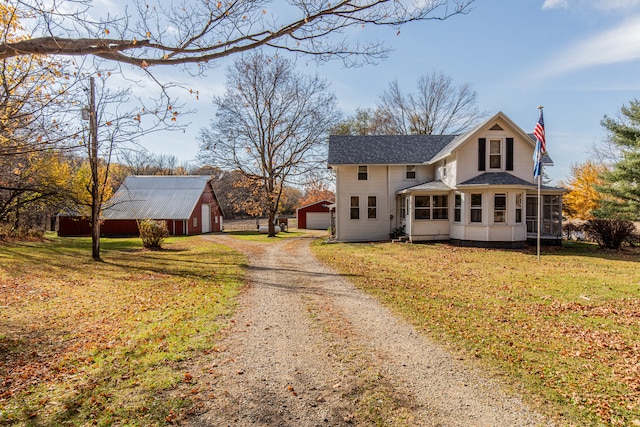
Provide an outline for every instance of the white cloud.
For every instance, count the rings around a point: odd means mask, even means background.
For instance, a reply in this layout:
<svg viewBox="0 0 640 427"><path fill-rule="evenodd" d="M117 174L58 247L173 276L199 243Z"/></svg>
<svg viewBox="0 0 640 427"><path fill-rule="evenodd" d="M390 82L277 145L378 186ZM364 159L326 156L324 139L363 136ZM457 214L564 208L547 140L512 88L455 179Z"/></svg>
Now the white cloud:
<svg viewBox="0 0 640 427"><path fill-rule="evenodd" d="M630 10L640 6L640 0L571 0L571 2L568 0L544 0L542 7L543 10L550 9L569 9L569 8L586 10L595 9L601 11L611 11Z"/></svg>
<svg viewBox="0 0 640 427"><path fill-rule="evenodd" d="M562 8L566 9L570 6L568 0L545 0L542 6L542 9L549 9Z"/></svg>
<svg viewBox="0 0 640 427"><path fill-rule="evenodd" d="M594 5L596 9L603 10L627 10L635 8L640 6L640 0L598 0Z"/></svg>
<svg viewBox="0 0 640 427"><path fill-rule="evenodd" d="M545 65L546 75L557 75L601 65L612 64L640 60L640 16L635 16L617 27L599 34L591 38L571 46L563 51L549 63Z"/></svg>

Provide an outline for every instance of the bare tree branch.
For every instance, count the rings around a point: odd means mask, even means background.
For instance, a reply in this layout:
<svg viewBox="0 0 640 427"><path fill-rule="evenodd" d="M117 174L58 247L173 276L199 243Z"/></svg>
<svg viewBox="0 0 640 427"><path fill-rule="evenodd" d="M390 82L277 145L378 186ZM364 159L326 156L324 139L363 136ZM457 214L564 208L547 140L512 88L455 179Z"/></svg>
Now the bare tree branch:
<svg viewBox="0 0 640 427"><path fill-rule="evenodd" d="M358 41L350 31L365 25L398 27L409 22L446 19L454 15L467 13L475 0L427 0L411 3L395 0L343 0L334 3L316 0L290 0L278 4L277 15L270 10L273 4L267 1L226 1L206 0L176 1L167 6L159 1L154 5L137 0L132 8L125 8L121 16L108 15L100 20L89 18L94 6L87 0L58 0L48 7L36 0L9 0L10 4L33 17L32 32L22 40L0 42L0 59L24 55L59 55L74 56L93 55L103 59L145 67L167 64L204 64L231 55L266 46L273 48L314 56L319 60L339 58L349 65L381 59L388 53L388 48L381 43Z"/></svg>

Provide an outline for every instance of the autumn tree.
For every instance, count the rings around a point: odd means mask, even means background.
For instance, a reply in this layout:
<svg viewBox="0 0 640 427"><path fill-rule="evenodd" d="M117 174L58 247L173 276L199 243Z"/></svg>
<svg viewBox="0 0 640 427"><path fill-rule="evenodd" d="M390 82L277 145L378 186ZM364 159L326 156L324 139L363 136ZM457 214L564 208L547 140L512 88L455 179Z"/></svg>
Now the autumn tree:
<svg viewBox="0 0 640 427"><path fill-rule="evenodd" d="M292 186L285 186L282 193L281 200L278 213L284 215L290 215L295 214L297 208L301 206L300 202L303 196L302 192L299 188Z"/></svg>
<svg viewBox="0 0 640 427"><path fill-rule="evenodd" d="M300 202L300 206L305 206L314 203L325 200L330 201L335 201L335 194L329 187L324 180L320 179L316 179L307 183L304 188L304 196Z"/></svg>
<svg viewBox="0 0 640 427"><path fill-rule="evenodd" d="M60 151L76 147L78 138L72 126L73 114L68 112L74 109L73 101L67 98L77 84L77 80L65 70L65 64L50 58L24 55L19 57L7 58L0 61L0 222L11 223L14 229L27 228L41 224L40 218L53 212L61 206L61 194L65 193L69 170L64 164L68 155ZM0 6L0 37L6 41L22 40L24 30L21 23L27 17L19 14L15 8L3 2Z"/></svg>
<svg viewBox="0 0 640 427"><path fill-rule="evenodd" d="M566 188L570 191L563 196L563 210L565 215L570 219L589 220L594 218L593 212L599 208L601 199L604 197L596 188L602 184L601 174L605 171L605 167L590 160L584 163L571 165L571 176L566 184Z"/></svg>
<svg viewBox="0 0 640 427"><path fill-rule="evenodd" d="M218 113L208 129L202 129L199 137L202 155L207 162L229 170L238 170L249 180L259 185L262 191L261 199L269 220L269 236L275 236L274 222L284 186L326 161L326 138L330 129L337 123L338 114L334 95L328 92L328 84L316 76L307 76L296 72L292 62L280 56L270 57L262 53L254 53L238 60L227 70L227 87L225 95L213 98Z"/></svg>
<svg viewBox="0 0 640 427"><path fill-rule="evenodd" d="M405 95L402 91L397 80L390 83L387 90L382 94L376 109L377 121L381 127L378 133L383 134L459 134L469 129L479 121L485 114L479 111L477 105L477 94L468 83L460 85L455 85L451 77L439 72L434 71L423 75L418 79L416 92Z"/></svg>
<svg viewBox="0 0 640 427"><path fill-rule="evenodd" d="M260 48L269 48L314 56L319 60L338 58L348 65L372 61L387 56L388 48L379 42L367 42L353 37L368 25L374 27L385 26L393 28L394 32L404 23L428 20L440 20L469 11L474 0L431 0L409 3L386 0L339 1L335 3L307 0L282 2L277 4L264 0L231 2L204 0L193 0L187 3L175 2L133 0L117 14L112 10L101 10L97 4L88 0L60 0L50 4L25 0L9 0L8 4L32 18L27 38L19 40L3 40L0 44L0 59L33 54L42 55L93 56L98 58L145 67L163 64L193 64L201 67L227 56Z"/></svg>
<svg viewBox="0 0 640 427"><path fill-rule="evenodd" d="M610 168L601 174L602 185L597 188L602 193L607 196L602 202L600 207L596 212L596 216L603 218L640 220L640 100L634 99L628 105L621 108L621 118L615 119L605 116L601 123L608 130L610 142L619 150L619 158L611 164Z"/></svg>

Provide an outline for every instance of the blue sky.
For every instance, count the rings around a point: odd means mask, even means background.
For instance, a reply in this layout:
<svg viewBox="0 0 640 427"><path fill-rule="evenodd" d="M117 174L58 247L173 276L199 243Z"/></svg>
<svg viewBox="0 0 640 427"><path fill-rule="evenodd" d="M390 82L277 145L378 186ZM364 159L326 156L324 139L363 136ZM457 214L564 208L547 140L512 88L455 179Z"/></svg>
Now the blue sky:
<svg viewBox="0 0 640 427"><path fill-rule="evenodd" d="M616 117L621 106L640 96L640 0L477 0L471 13L440 21L427 21L404 26L398 36L394 29L376 29L363 36L378 38L394 49L388 59L377 64L358 68L344 68L341 63L332 62L319 66L302 58L298 60L299 70L318 74L329 81L345 116L353 114L357 108L375 107L379 97L391 81L397 79L404 92L414 91L419 76L434 69L451 76L456 84L470 83L477 92L480 109L490 114L503 111L526 131L531 132L538 118L538 105L544 106L548 150L556 165L546 170L553 181L569 177L571 163L585 161L590 155L593 144L606 138L606 131L599 125L604 115ZM183 161L193 160L197 153L196 133L216 114L210 100L212 95L224 93L225 68L230 62L224 62L207 73L207 77L197 80L168 69L154 69L161 79L188 80L190 86L200 90L200 101L188 103L188 107L198 109L197 113L180 119L191 122L186 132L156 134L142 142L152 152L173 154Z"/></svg>

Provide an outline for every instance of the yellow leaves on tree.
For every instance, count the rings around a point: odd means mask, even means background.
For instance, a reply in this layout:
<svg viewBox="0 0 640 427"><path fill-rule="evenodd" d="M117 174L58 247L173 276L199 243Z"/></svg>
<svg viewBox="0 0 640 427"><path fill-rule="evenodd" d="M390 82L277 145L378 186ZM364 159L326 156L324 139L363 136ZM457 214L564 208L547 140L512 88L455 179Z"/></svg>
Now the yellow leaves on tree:
<svg viewBox="0 0 640 427"><path fill-rule="evenodd" d="M87 208L86 212L81 213L85 215L90 215L88 208L90 208L92 200L91 188L91 169L88 161L84 161L73 175L70 191L74 200L76 200L77 204ZM103 202L109 199L113 195L114 187L110 174L105 164L98 165L99 183L99 190L100 198Z"/></svg>
<svg viewBox="0 0 640 427"><path fill-rule="evenodd" d="M564 213L568 218L573 219L588 220L593 218L592 212L599 207L599 202L603 196L597 191L596 186L602 184L600 174L605 171L605 167L597 164L592 161L588 161L582 164L575 164L571 166L571 173L572 175L566 185L570 192L563 196L563 207Z"/></svg>

